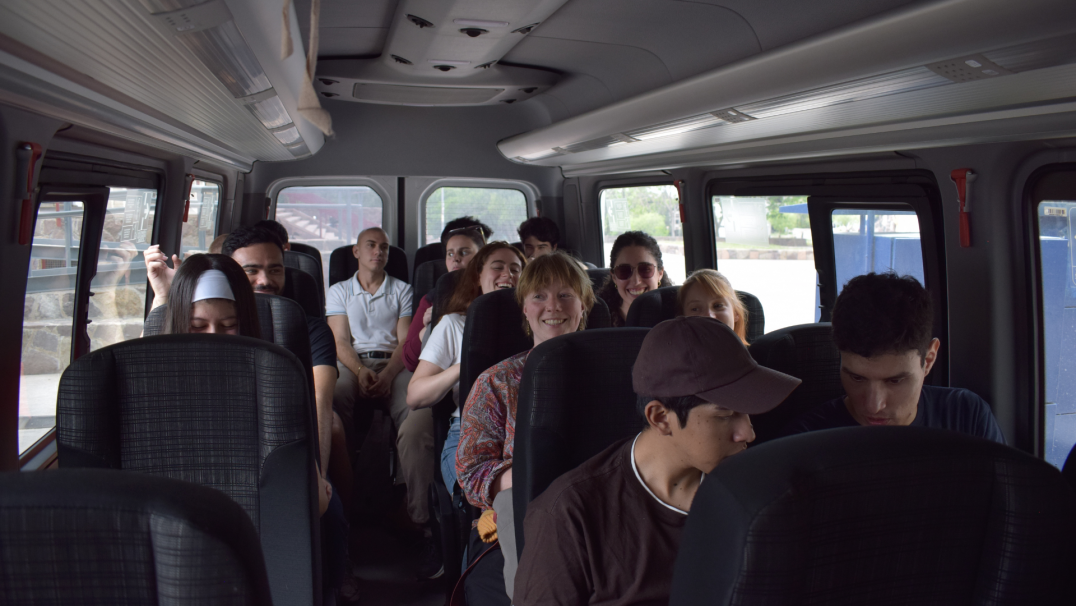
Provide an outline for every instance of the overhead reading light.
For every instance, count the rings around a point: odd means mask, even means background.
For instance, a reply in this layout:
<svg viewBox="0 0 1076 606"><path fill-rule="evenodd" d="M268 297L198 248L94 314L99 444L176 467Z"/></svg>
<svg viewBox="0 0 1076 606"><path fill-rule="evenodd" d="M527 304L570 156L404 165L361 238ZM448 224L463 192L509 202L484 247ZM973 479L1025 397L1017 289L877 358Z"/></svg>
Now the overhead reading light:
<svg viewBox="0 0 1076 606"><path fill-rule="evenodd" d="M704 114L658 124L630 131L626 131L625 134L635 140L643 141L666 136L684 133L717 126L725 123L725 121L711 114Z"/></svg>
<svg viewBox="0 0 1076 606"><path fill-rule="evenodd" d="M412 61L397 55L390 55L395 62L406 65L413 65Z"/></svg>
<svg viewBox="0 0 1076 606"><path fill-rule="evenodd" d="M517 29L512 31L512 33L517 33L525 35L530 33L533 29L537 27L541 23L535 23Z"/></svg>
<svg viewBox="0 0 1076 606"><path fill-rule="evenodd" d="M470 27L461 29L460 32L468 36L469 37L476 38L482 35L489 33L488 30L474 27Z"/></svg>
<svg viewBox="0 0 1076 606"><path fill-rule="evenodd" d="M407 14L407 19L415 25L419 27L420 29L430 27L430 28L434 27L433 23L420 17L411 14Z"/></svg>
<svg viewBox="0 0 1076 606"><path fill-rule="evenodd" d="M254 53L246 43L223 0L140 0L162 27L174 35L175 40L187 48L257 119L285 145L301 144L309 155L309 151L285 107L277 95Z"/></svg>
<svg viewBox="0 0 1076 606"><path fill-rule="evenodd" d="M452 22L457 25L482 28L495 28L506 27L510 25L510 22L500 21L495 21L472 19L456 19Z"/></svg>
<svg viewBox="0 0 1076 606"><path fill-rule="evenodd" d="M447 72L453 69L455 69L455 66L449 65L434 65L433 68L443 72Z"/></svg>

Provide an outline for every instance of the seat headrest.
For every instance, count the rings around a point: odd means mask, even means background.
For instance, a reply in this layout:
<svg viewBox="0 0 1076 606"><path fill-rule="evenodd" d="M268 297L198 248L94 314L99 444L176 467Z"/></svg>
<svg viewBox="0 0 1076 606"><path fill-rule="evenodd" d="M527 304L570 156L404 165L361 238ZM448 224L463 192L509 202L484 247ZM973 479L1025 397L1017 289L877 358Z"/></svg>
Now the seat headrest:
<svg viewBox="0 0 1076 606"><path fill-rule="evenodd" d="M861 604L900 603L933 602L943 594L950 603L1070 604L1075 594L1066 574L1076 563L1076 495L1051 465L1004 445L953 432L914 427L859 427L810 432L752 447L723 461L701 484L691 506L677 558L670 602L672 606L745 603L800 604L806 594L816 603Z"/></svg>
<svg viewBox="0 0 1076 606"><path fill-rule="evenodd" d="M611 270L607 268L597 268L595 269L587 269L586 272L591 281L592 287L596 295L607 280Z"/></svg>
<svg viewBox="0 0 1076 606"><path fill-rule="evenodd" d="M308 316L325 318L325 310L320 299L316 279L305 271L290 267L285 267L285 285L281 295L299 304Z"/></svg>
<svg viewBox="0 0 1076 606"><path fill-rule="evenodd" d="M677 297L680 286L668 286L645 292L632 302L624 326L633 327L647 327L651 328L663 321L677 317Z"/></svg>
<svg viewBox="0 0 1076 606"><path fill-rule="evenodd" d="M418 268L427 262L432 261L439 260L443 263L445 256L444 246L438 241L421 247L416 250L414 261L414 271L417 273Z"/></svg>
<svg viewBox="0 0 1076 606"><path fill-rule="evenodd" d="M316 287L319 299L319 307L323 308L325 303L324 280L320 261L314 257L306 253L293 250L289 250L284 252L284 260L285 266L297 269L302 271L314 278L314 283Z"/></svg>
<svg viewBox="0 0 1076 606"><path fill-rule="evenodd" d="M447 268L443 260L439 260L427 261L416 267L413 283L413 306L412 315L417 313L418 305L422 298L435 288L439 279L448 272Z"/></svg>
<svg viewBox="0 0 1076 606"><path fill-rule="evenodd" d="M750 293L742 291L736 291L739 299L744 305L748 314L748 320L746 330L746 336L748 343L753 343L765 333L765 316L763 307L760 300L754 295Z"/></svg>
<svg viewBox="0 0 1076 606"><path fill-rule="evenodd" d="M329 274L329 280L330 286L337 283L351 278L358 270L358 261L354 256L351 246L343 246L335 249L330 255ZM389 245L389 257L385 267L386 273L396 279L410 284L409 273L409 268L406 251L396 246Z"/></svg>
<svg viewBox="0 0 1076 606"><path fill-rule="evenodd" d="M432 318L435 322L439 320L443 314L443 310L457 285L463 273L462 271L447 272L439 277L434 288L428 294L431 301L433 312Z"/></svg>

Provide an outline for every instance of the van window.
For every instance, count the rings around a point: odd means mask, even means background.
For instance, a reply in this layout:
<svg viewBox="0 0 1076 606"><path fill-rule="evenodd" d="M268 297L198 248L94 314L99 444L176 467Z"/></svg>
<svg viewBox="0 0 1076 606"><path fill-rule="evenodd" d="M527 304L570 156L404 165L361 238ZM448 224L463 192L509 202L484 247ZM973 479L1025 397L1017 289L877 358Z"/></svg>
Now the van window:
<svg viewBox="0 0 1076 606"><path fill-rule="evenodd" d="M815 267L812 237L806 196L711 196L717 251L717 269L727 277L734 289L755 295L763 306L766 332L789 326L817 322L818 314L817 274Z"/></svg>
<svg viewBox="0 0 1076 606"><path fill-rule="evenodd" d="M919 222L916 212L909 207L907 211L899 210L871 210L851 208L844 208L831 211L838 294L849 280L862 274L891 272L915 277L921 284L926 285Z"/></svg>
<svg viewBox="0 0 1076 606"><path fill-rule="evenodd" d="M600 201L604 247L603 262L607 267L615 239L621 234L628 231L643 231L656 239L662 252L662 260L665 271L674 284L681 284L686 279L686 268L683 231L680 219L678 191L672 184L603 189L600 193Z"/></svg>
<svg viewBox="0 0 1076 606"><path fill-rule="evenodd" d="M198 180L192 183L187 221L182 224L180 255L184 259L188 254L205 253L215 237L217 226L220 203L221 192L219 184Z"/></svg>
<svg viewBox="0 0 1076 606"><path fill-rule="evenodd" d="M1061 469L1076 440L1076 373L1069 371L1076 356L1076 261L1073 242L1076 232L1073 228L1073 216L1076 211L1076 201L1045 200L1039 203L1037 209L1039 233L1042 316L1042 326L1045 354L1045 376L1044 453L1046 461Z"/></svg>
<svg viewBox="0 0 1076 606"><path fill-rule="evenodd" d="M275 219L287 229L290 242L310 245L321 252L326 284L328 280L329 261L332 251L339 247L352 245L364 229L383 226L383 199L369 186L346 185L342 186L297 186L283 189L277 197Z"/></svg>
<svg viewBox="0 0 1076 606"><path fill-rule="evenodd" d="M439 242L445 223L462 216L472 216L491 227L493 231L492 240L502 240L508 242L518 242L517 230L520 224L528 218L526 197L521 191L513 189L481 188L472 187L444 187L436 189L426 200L424 212L425 230L425 244Z"/></svg>

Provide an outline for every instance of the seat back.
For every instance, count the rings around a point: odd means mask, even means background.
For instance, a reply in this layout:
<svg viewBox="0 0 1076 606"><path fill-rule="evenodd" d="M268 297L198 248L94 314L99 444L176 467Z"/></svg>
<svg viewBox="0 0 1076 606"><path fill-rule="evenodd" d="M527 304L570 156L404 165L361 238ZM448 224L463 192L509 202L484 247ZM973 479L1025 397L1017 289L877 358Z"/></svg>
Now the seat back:
<svg viewBox="0 0 1076 606"><path fill-rule="evenodd" d="M625 326L652 327L663 321L676 317L678 311L677 298L680 286L668 286L641 294L632 304L625 322ZM748 343L752 343L765 333L765 321L763 309L760 301L752 294L741 291L735 291L738 297L747 310L748 318L746 329L746 336Z"/></svg>
<svg viewBox="0 0 1076 606"><path fill-rule="evenodd" d="M350 279L358 270L358 260L354 257L351 246L343 246L333 250L330 256L329 275L330 286L338 282ZM398 280L409 283L407 253L401 248L389 245L390 253L385 268L387 274Z"/></svg>
<svg viewBox="0 0 1076 606"><path fill-rule="evenodd" d="M307 244L295 242L290 242L290 249L293 251L309 255L316 260L318 267L318 275L324 284L325 278L323 261L321 251L317 248Z"/></svg>
<svg viewBox="0 0 1076 606"><path fill-rule="evenodd" d="M444 246L438 241L421 247L416 250L413 265L413 276L417 275L418 268L427 262L439 260L443 263L445 256Z"/></svg>
<svg viewBox="0 0 1076 606"><path fill-rule="evenodd" d="M958 433L915 427L857 427L805 433L749 449L722 462L700 485L683 530L671 591L671 606L751 604L783 605L816 604L1072 604L1076 594L1068 575L1076 564L1076 496L1057 470L1046 463L1009 447Z"/></svg>
<svg viewBox="0 0 1076 606"><path fill-rule="evenodd" d="M418 306L422 298L435 288L439 279L449 272L442 259L432 261L428 261L418 266L415 271L413 283L412 316L417 313Z"/></svg>
<svg viewBox="0 0 1076 606"><path fill-rule="evenodd" d="M316 279L306 272L295 268L285 267L285 286L281 295L298 303L307 316L325 318L325 307L320 298Z"/></svg>
<svg viewBox="0 0 1076 606"><path fill-rule="evenodd" d="M578 332L542 343L531 352L524 370L517 404L515 442L513 460L513 505L515 512L515 533L519 554L523 549L523 526L528 504L545 490L553 480L597 454L618 440L637 434L645 424L636 409L636 395L633 390L632 369L648 328L621 328Z"/></svg>
<svg viewBox="0 0 1076 606"><path fill-rule="evenodd" d="M254 605L272 603L259 537L242 508L218 491L185 482L137 474L105 470L56 470L30 473L11 472L0 475L0 604L124 604L136 606L181 605Z"/></svg>
<svg viewBox="0 0 1076 606"><path fill-rule="evenodd" d="M586 272L591 281L595 294L598 292L607 280L611 270L607 268L598 268L596 269L588 269Z"/></svg>
<svg viewBox="0 0 1076 606"><path fill-rule="evenodd" d="M460 373L459 396L461 405L466 402L471 388L481 373L498 363L533 346L533 340L525 334L522 327L524 318L515 297L515 288L484 294L475 299L468 309L464 335ZM606 328L610 326L609 309L601 299L596 298L595 303L587 319L585 330Z"/></svg>
<svg viewBox="0 0 1076 606"><path fill-rule="evenodd" d="M830 323L818 323L788 327L763 335L750 346L749 351L754 359L761 365L801 379L801 383L784 402L769 412L751 417L756 435L756 445L781 436L787 424L796 419L816 406L840 396L844 393L840 378L840 354L832 340L832 332Z"/></svg>
<svg viewBox="0 0 1076 606"><path fill-rule="evenodd" d="M463 273L461 270L454 272L447 272L439 277L435 286L428 295L431 300L432 308L432 321L436 323L444 315L444 309L457 285Z"/></svg>
<svg viewBox="0 0 1076 606"><path fill-rule="evenodd" d="M292 250L284 252L284 263L286 267L291 267L302 271L314 278L319 298L320 307L324 308L325 302L325 291L323 274L321 272L321 264L313 257L305 253Z"/></svg>
<svg viewBox="0 0 1076 606"><path fill-rule="evenodd" d="M315 423L307 370L295 356L277 345L245 337L195 334L155 336L119 343L79 357L61 376L57 402L57 442L61 468L92 467L128 470L192 482L222 491L242 506L260 532L274 601L280 604L311 604L320 598L320 554L315 459Z"/></svg>

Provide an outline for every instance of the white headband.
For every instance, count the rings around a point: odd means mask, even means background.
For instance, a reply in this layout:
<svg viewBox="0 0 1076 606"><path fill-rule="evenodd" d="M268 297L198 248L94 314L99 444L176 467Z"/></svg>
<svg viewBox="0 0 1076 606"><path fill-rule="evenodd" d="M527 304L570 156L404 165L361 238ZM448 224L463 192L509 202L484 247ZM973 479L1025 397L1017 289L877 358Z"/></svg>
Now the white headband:
<svg viewBox="0 0 1076 606"><path fill-rule="evenodd" d="M198 280L192 300L192 303L208 299L224 299L235 301L234 295L226 276L222 271L214 269L210 269L203 272Z"/></svg>

